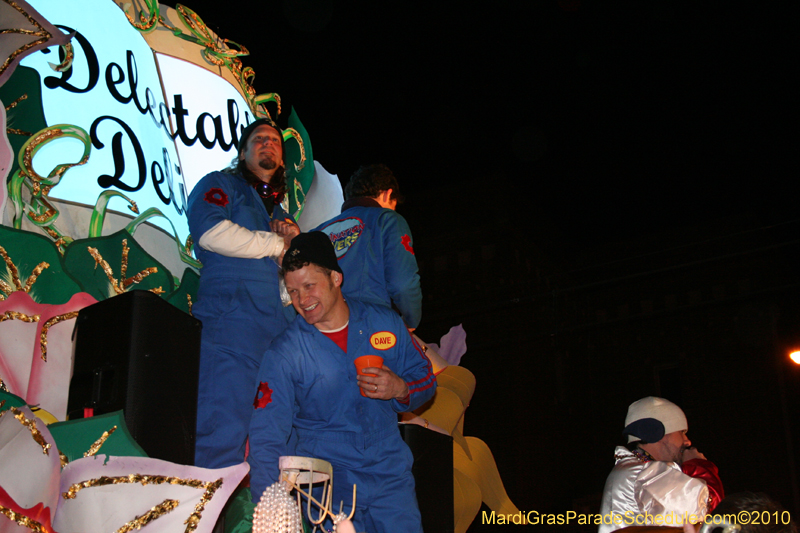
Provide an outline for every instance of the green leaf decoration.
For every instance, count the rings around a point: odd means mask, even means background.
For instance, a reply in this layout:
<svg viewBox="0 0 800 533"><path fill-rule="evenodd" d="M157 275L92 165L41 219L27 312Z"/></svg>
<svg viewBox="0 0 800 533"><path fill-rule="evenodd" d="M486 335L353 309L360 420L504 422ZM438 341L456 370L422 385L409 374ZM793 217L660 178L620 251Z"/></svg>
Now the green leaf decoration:
<svg viewBox="0 0 800 533"><path fill-rule="evenodd" d="M7 119L6 127L8 131L7 135L15 155L19 153L20 147L35 133L47 127L42 104L40 79L38 73L33 69L18 65L13 74L0 89L0 97L7 108ZM9 180L20 167L15 156L8 176Z"/></svg>
<svg viewBox="0 0 800 533"><path fill-rule="evenodd" d="M6 411L12 407L19 407L27 405L25 401L20 397L8 392L0 390L0 408L0 412Z"/></svg>
<svg viewBox="0 0 800 533"><path fill-rule="evenodd" d="M59 305L68 302L73 295L82 290L80 285L66 271L62 262L62 258L54 244L49 238L27 231L17 230L7 226L0 226L0 243L17 269L20 282L24 285L34 270L40 263L45 262L49 264L38 276L28 292L32 299L38 303ZM9 286L14 287L12 276L7 265L4 261L0 263L0 276Z"/></svg>
<svg viewBox="0 0 800 533"><path fill-rule="evenodd" d="M301 149L294 140L286 140L285 145L287 168L287 184L289 195L289 213L297 218L302 212L305 201L305 197L311 186L315 172L313 154L310 138L307 131L293 108L288 120L289 127L294 129L300 136L303 142L305 153L305 163L299 171L292 162L301 162Z"/></svg>
<svg viewBox="0 0 800 533"><path fill-rule="evenodd" d="M111 456L123 456L148 457L145 452L132 437L125 423L122 410L106 414L91 417L50 424L48 428L56 443L58 450L66 456L69 461L82 458L85 454L106 431L110 433L99 448L96 453ZM116 426L115 430L111 431Z"/></svg>
<svg viewBox="0 0 800 533"><path fill-rule="evenodd" d="M139 226L150 218L158 217L162 217L168 222L172 229L172 233L181 261L196 268L201 268L202 264L191 255L191 251L186 249L177 236L177 232L172 221L167 217L157 208L150 208L138 216L125 227L126 231L133 235Z"/></svg>
<svg viewBox="0 0 800 533"><path fill-rule="evenodd" d="M251 491L249 487L239 487L231 497L226 507L224 518L224 533L250 533L253 528L253 515L256 505L252 501Z"/></svg>
<svg viewBox="0 0 800 533"><path fill-rule="evenodd" d="M66 250L64 256L64 268L80 285L83 291L93 296L99 301L115 296L117 292L102 265L98 265L88 248L94 249L107 264L118 287L125 292L136 289L147 290L160 288L163 294L170 294L175 290L173 278L169 271L141 247L127 231L122 230L107 236L75 240ZM151 273L141 277L138 282L125 285L124 280L135 276L147 270ZM127 243L128 250L126 266L123 260L123 240Z"/></svg>
<svg viewBox="0 0 800 533"><path fill-rule="evenodd" d="M189 314L190 314L189 303L189 299L187 295L191 298L191 304L197 303L197 293L199 285L199 274L193 270L188 268L184 270L183 276L177 289L165 298L171 304Z"/></svg>

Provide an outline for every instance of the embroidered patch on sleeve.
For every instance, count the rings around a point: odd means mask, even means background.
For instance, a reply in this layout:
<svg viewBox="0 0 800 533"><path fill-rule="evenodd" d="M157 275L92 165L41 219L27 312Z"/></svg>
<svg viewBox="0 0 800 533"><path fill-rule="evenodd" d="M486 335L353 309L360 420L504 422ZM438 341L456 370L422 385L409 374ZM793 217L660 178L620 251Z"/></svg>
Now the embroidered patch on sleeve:
<svg viewBox="0 0 800 533"><path fill-rule="evenodd" d="M410 236L407 234L402 237L401 242L406 250L412 254L413 255L415 255L415 253L412 246L411 245L411 240Z"/></svg>
<svg viewBox="0 0 800 533"><path fill-rule="evenodd" d="M254 401L253 405L255 409L263 408L267 406L272 401L271 397L273 391L269 387L267 382L260 382ZM259 394L261 396L259 399Z"/></svg>
<svg viewBox="0 0 800 533"><path fill-rule="evenodd" d="M229 199L226 193L220 188L215 187L206 192L204 198L206 202L217 205L223 207L229 203Z"/></svg>

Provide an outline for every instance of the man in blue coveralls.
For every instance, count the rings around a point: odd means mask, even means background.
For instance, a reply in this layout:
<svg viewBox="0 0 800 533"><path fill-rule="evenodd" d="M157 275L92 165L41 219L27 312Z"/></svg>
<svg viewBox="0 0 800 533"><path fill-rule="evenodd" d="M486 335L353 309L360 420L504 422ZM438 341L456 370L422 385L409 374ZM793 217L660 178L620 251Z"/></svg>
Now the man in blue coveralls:
<svg viewBox="0 0 800 533"><path fill-rule="evenodd" d="M208 174L192 189L188 206L189 227L195 241L197 258L203 263L198 292L198 300L193 307L193 315L203 322L201 345L195 465L211 468L221 468L243 462L255 378L262 355L273 338L287 327L295 312L284 307L279 296L278 264L292 237L300 231L280 204L284 200L285 184L282 134L270 119L258 119L243 130L238 146L238 156L230 168Z"/></svg>
<svg viewBox="0 0 800 533"><path fill-rule="evenodd" d="M402 201L397 180L390 169L383 164L361 166L351 177L345 188L345 200L341 214L317 228L327 234L333 244L340 265L346 276L342 288L345 295L362 301L390 307L396 306L408 328L413 331L420 323L422 296L411 231L404 218L395 211L398 201Z"/></svg>
<svg viewBox="0 0 800 533"><path fill-rule="evenodd" d="M413 458L397 427L397 413L415 409L433 397L436 385L430 362L396 313L386 307L362 303L353 298L344 299L341 288L343 275L328 237L319 231L296 236L283 260L286 288L299 315L266 351L259 373L250 430L251 489L255 502L259 500L264 489L279 478L278 458L283 455L296 455L324 459L333 465L333 500L336 512L342 500L347 514L352 500L352 485L357 485L357 502L353 521L357 531L382 532L422 532L411 469ZM380 355L384 361L383 367L365 369L369 376L357 376L354 360L361 355ZM291 447L288 442L293 431L297 446Z"/></svg>

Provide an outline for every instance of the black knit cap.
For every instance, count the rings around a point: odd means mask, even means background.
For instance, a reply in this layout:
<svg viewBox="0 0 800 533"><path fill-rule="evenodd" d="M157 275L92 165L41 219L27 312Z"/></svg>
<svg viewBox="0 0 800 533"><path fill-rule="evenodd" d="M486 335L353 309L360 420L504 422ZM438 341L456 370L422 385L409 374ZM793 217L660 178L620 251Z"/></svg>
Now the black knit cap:
<svg viewBox="0 0 800 533"><path fill-rule="evenodd" d="M282 133L281 129L269 118L260 118L248 125L243 131L237 146L237 149L240 153L246 145L248 139L255 129L263 125L267 125L277 130L280 136Z"/></svg>
<svg viewBox="0 0 800 533"><path fill-rule="evenodd" d="M302 233L296 236L292 239L291 244L284 257L283 262L293 264L314 264L327 269L343 273L338 261L332 244L328 235L320 231L313 231L306 233Z"/></svg>

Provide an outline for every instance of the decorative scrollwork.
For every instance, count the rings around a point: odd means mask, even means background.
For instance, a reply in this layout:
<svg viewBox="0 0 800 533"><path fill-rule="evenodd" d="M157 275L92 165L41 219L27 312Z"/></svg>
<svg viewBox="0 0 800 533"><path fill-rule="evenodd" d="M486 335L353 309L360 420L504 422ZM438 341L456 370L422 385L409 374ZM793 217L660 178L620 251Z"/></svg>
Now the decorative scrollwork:
<svg viewBox="0 0 800 533"><path fill-rule="evenodd" d="M158 0L143 0L145 3L149 12L149 17L142 11L139 13L138 22L135 21L133 16L128 13L127 9L123 9L124 13L130 24L143 33L147 33L153 31L156 27L161 18L159 11L159 7Z"/></svg>
<svg viewBox="0 0 800 533"><path fill-rule="evenodd" d="M42 228L53 238L61 254L73 239L60 233L53 225L59 214L47 198L52 188L58 184L66 171L75 166L83 165L87 162L91 148L91 143L88 133L80 127L64 124L59 124L41 130L29 138L22 146L17 156L19 168L12 177L8 185L9 195L15 209L12 221L14 228L21 229L22 217L25 213L30 222ZM36 173L33 167L33 160L40 149L50 142L65 137L77 138L83 145L84 149L79 161L72 163L59 164L45 177ZM22 192L24 186L30 193L30 200L25 201Z"/></svg>

